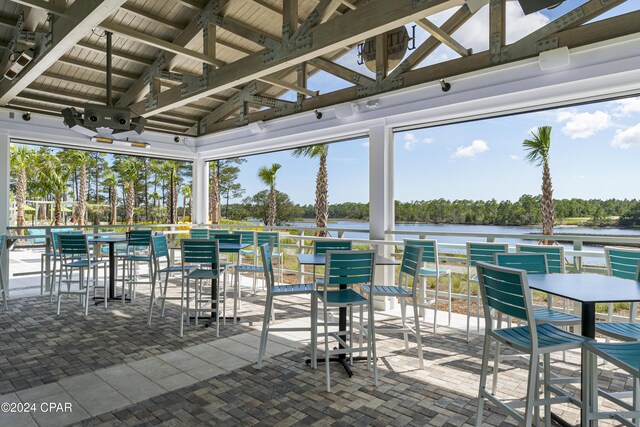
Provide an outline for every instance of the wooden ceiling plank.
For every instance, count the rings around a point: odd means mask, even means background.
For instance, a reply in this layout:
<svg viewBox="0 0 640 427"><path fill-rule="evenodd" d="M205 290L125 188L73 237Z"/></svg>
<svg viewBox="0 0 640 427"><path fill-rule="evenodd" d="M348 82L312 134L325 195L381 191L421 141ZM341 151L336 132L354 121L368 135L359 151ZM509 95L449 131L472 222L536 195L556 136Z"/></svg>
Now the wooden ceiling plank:
<svg viewBox="0 0 640 427"><path fill-rule="evenodd" d="M33 59L15 80L9 81L5 79L0 85L0 106L5 104L33 82L36 78L44 72L69 50L107 16L123 4L125 0L95 0L91 2L80 2L69 10L65 16L55 18L52 40L50 48Z"/></svg>
<svg viewBox="0 0 640 427"><path fill-rule="evenodd" d="M112 49L112 53L113 57L123 59L127 61L136 63L142 65L149 66L153 61L137 55L130 54L126 52L116 49ZM87 49L95 52L102 53L106 53L106 46L101 46L82 41L77 43L78 47Z"/></svg>
<svg viewBox="0 0 640 427"><path fill-rule="evenodd" d="M106 70L104 66L89 63L65 57L63 57L58 59L58 63L59 62L92 71L103 73L106 73ZM138 77L137 74L130 73L117 69L113 69L112 72L115 77L119 77L131 80L134 80Z"/></svg>
<svg viewBox="0 0 640 427"><path fill-rule="evenodd" d="M55 3L42 0L9 0L15 3L32 8L37 9L60 16L65 14L65 8Z"/></svg>
<svg viewBox="0 0 640 427"><path fill-rule="evenodd" d="M95 82L83 79L80 79L76 77L59 74L47 71L41 76L53 79L66 82L75 83L85 86L103 90L106 90L105 84L101 82ZM113 86L112 89L115 92L120 93L124 93L127 89L123 87Z"/></svg>
<svg viewBox="0 0 640 427"><path fill-rule="evenodd" d="M18 19L5 17L0 16L0 27L5 27L7 28L14 29Z"/></svg>
<svg viewBox="0 0 640 427"><path fill-rule="evenodd" d="M174 21L162 18L156 15L147 12L129 4L125 4L120 7L120 9L155 23L163 26L172 30L177 30L181 31L184 30L184 27L178 23Z"/></svg>

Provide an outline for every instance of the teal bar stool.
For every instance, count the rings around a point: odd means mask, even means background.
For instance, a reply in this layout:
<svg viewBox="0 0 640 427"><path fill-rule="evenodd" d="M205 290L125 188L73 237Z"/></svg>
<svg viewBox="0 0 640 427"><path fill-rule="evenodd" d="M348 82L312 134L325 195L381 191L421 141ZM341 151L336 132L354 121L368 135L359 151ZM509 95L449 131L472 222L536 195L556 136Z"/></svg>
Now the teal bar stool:
<svg viewBox="0 0 640 427"><path fill-rule="evenodd" d="M227 251L219 249L219 253L227 253L229 258L225 261L220 260L220 269L223 274L223 292L222 294L225 302L223 308L223 324L226 324L226 314L227 282L228 269L233 268L237 271L234 275L235 280L233 289L234 303L234 324L238 323L236 319L237 314L239 294L239 283L237 269L239 266L239 260L240 258L239 251ZM226 244L239 245L241 242L241 235L227 233L225 234L215 234L212 236L219 244ZM236 258L234 262L234 254Z"/></svg>
<svg viewBox="0 0 640 427"><path fill-rule="evenodd" d="M353 307L367 306L369 319L373 319L373 306L371 297L367 298L354 290L354 285L372 285L374 281L375 263L375 253L371 251L327 251L326 256L326 263L323 290L316 292L317 298L323 305L324 347L325 362L333 356L344 358L349 354L352 362L354 352L366 351L368 356L368 366L373 365L374 380L376 387L378 380L376 350L375 343L375 322L370 322L369 326L366 346L353 347ZM341 312L338 331L329 334L328 308L339 308ZM326 383L327 391L330 392L330 363L325 363ZM329 350L329 339L330 335L338 341L338 348ZM317 360L312 359L313 368L317 368ZM317 342L312 342L312 347L317 346Z"/></svg>
<svg viewBox="0 0 640 427"><path fill-rule="evenodd" d="M518 424L525 426L537 425L539 406L545 406L545 423L550 426L551 418L550 405L560 403L572 403L577 406L581 406L577 399L563 390L551 384L551 369L550 353L578 349L591 339L575 335L549 324L540 324L536 323L531 301L531 293L528 284L526 271L499 266L477 261L476 267L485 320L485 330L476 419L476 427L484 426L483 413L485 399L517 420ZM525 397L511 400L500 399L491 391L486 388L492 340L518 353L529 357L529 372ZM522 322L524 326L502 328L500 321L494 328L493 316L494 312L501 316L509 316ZM543 359L543 379L542 384L544 398L539 399L539 368L541 355ZM493 370L498 371L499 358L494 363ZM515 410L524 407L524 413Z"/></svg>
<svg viewBox="0 0 640 427"><path fill-rule="evenodd" d="M311 342L317 342L317 297L315 293L315 288L313 284L305 284L279 285L275 284L271 253L271 245L267 244L263 244L259 248L263 265L267 291L265 306L257 365L259 370L262 366L262 362L265 355L270 331L305 331L311 333ZM276 320L273 315L274 305L273 298L295 295L309 295L311 298L311 324L310 328L302 327L271 327L271 322ZM311 346L311 360L316 360L317 347Z"/></svg>
<svg viewBox="0 0 640 427"><path fill-rule="evenodd" d="M478 242L466 242L467 264L467 332L467 343L470 339L471 305L471 284L479 282L475 269L476 264L479 262L493 263L495 253L508 253L508 243ZM477 330L480 331L480 305L481 301L479 293L476 296L476 302Z"/></svg>
<svg viewBox="0 0 640 427"><path fill-rule="evenodd" d="M147 324L150 326L152 322L152 318L153 308L157 301L161 301L161 317L165 316L165 304L167 300L181 300L181 297L172 297L167 294L169 278L172 274L182 274L184 268L180 265L174 265L172 264L166 235L157 235L152 237L152 257L154 265L154 275L152 280L150 302L148 312L148 320ZM164 274L164 288L161 275ZM191 272L191 266L186 270ZM156 292L156 285L160 291Z"/></svg>
<svg viewBox="0 0 640 427"><path fill-rule="evenodd" d="M137 284L152 284L153 272L153 262L151 252L151 246L152 230L148 229L141 229L137 230L132 230L127 233L127 243L126 254L122 256L123 264L123 271L122 302L124 305L126 299L125 290L125 284L128 283L128 288L131 300L135 299L136 288ZM139 263L145 263L148 268L148 272L149 282L144 282L139 281Z"/></svg>
<svg viewBox="0 0 640 427"><path fill-rule="evenodd" d="M609 419L616 420L621 425L636 426L640 415L640 398L637 391L640 387L640 342L605 343L592 341L585 343L583 351L587 351L596 356L593 366L588 364L591 374L588 378L588 386L590 390L584 403L587 414L586 418L589 425L594 421L602 419ZM634 391L630 402L616 397L619 393L600 389L597 374L597 357L600 357L631 376L634 384ZM622 409L615 411L598 411L598 399L599 395ZM611 382L607 379L606 383Z"/></svg>
<svg viewBox="0 0 640 427"><path fill-rule="evenodd" d="M221 235L230 234L230 230L228 229L209 229L209 237L210 239L214 237L212 236Z"/></svg>
<svg viewBox="0 0 640 427"><path fill-rule="evenodd" d="M420 281L421 269L424 248L412 245L407 245L404 251L397 284L387 285L362 285L361 290L364 294L368 294L370 298L369 304L372 305L376 296L391 297L399 299L401 306L401 310L402 324L401 328L375 329L380 333L400 333L404 334L405 349L409 351L408 335L411 334L415 336L417 345L419 364L420 369L424 369L420 322L418 298L418 290ZM412 299L414 322L413 328L406 322L406 307L408 298ZM360 340L360 344L362 347L362 339L365 334L368 336L368 330L364 328L363 315L363 306L361 306L360 315L360 323L361 327ZM368 320L372 324L375 320L371 316Z"/></svg>
<svg viewBox="0 0 640 427"><path fill-rule="evenodd" d="M627 248L605 247L605 257L609 275L635 281L640 281L640 250ZM632 303L630 307L629 322L612 322L613 304L609 304L609 309L607 322L600 322L596 323L596 332L600 333L611 338L623 341L633 341L640 340L640 324L636 322L637 303Z"/></svg>
<svg viewBox="0 0 640 427"><path fill-rule="evenodd" d="M451 310L452 306L451 289L451 270L441 268L438 252L438 245L436 240L422 239L405 239L405 246L418 246L423 248L422 263L426 265L420 268L420 277L425 279L421 283L424 287L423 291L420 296L422 300L421 305L424 309L433 304L434 312L434 316L433 331L436 332L437 324L438 304L440 300L439 287L440 289L440 278L443 277L447 278L447 290L446 294L448 306L448 325L451 326ZM434 298L432 302L428 301L426 295L426 278L435 278L435 283Z"/></svg>
<svg viewBox="0 0 640 427"><path fill-rule="evenodd" d="M214 239L201 240L191 239L182 240L181 252L182 266L181 304L180 309L181 316L179 335L183 337L185 320L190 323L190 313L195 313L195 322L197 326L199 314L203 312L207 312L214 316L216 325L216 337L219 337L220 294L219 287L212 292L216 295L214 300L202 297L203 281L212 282L212 286L217 286L220 273L218 242ZM194 296L191 297L191 281L194 281ZM191 302L195 303L192 309Z"/></svg>
<svg viewBox="0 0 640 427"><path fill-rule="evenodd" d="M283 283L284 256L284 252L281 250L280 241L280 233L276 231L262 231L256 233L256 248L266 243L272 244L272 250L271 254L272 258L277 261L278 279L278 283ZM254 294L256 291L255 287L256 283L254 280ZM256 259L259 257L256 251Z"/></svg>
<svg viewBox="0 0 640 427"><path fill-rule="evenodd" d="M72 234L62 233L58 235L60 256L61 263L58 275L57 314L60 315L61 302L61 298L63 294L80 296L80 302L84 305L86 317L88 315L89 299L89 293L92 281L94 284L94 297L95 295L95 289L98 288L98 267L103 266L103 277L104 303L106 308L108 304L108 299L106 262L92 257L89 248L87 236L83 234ZM73 280L73 270L78 270L78 280ZM78 289L71 289L74 283L78 283ZM67 285L65 291L62 286L63 282ZM63 272L66 278L63 280ZM91 276L93 272L93 279Z"/></svg>
<svg viewBox="0 0 640 427"><path fill-rule="evenodd" d="M6 246L6 235L0 235L0 293L2 297L2 302L4 310L8 310L7 296L6 293L7 286L5 286L5 281L2 269L2 258L4 254Z"/></svg>
<svg viewBox="0 0 640 427"><path fill-rule="evenodd" d="M41 261L41 293L47 282L49 282L48 286L49 288L49 301L53 303L53 297L55 286L55 281L58 265L60 261L59 241L58 236L61 234L74 234L79 235L83 234L82 230L60 229L52 229L50 232L50 236L52 244L52 252L49 254L43 254ZM45 266L46 258L48 256L53 263L50 273L47 275Z"/></svg>
<svg viewBox="0 0 640 427"><path fill-rule="evenodd" d="M352 250L352 241L348 240L327 239L325 240L316 240L313 242L314 248L314 254L319 255L326 254L327 251L345 251ZM316 267L314 264L313 269L313 278L314 282L321 286L324 282L324 279L316 279Z"/></svg>

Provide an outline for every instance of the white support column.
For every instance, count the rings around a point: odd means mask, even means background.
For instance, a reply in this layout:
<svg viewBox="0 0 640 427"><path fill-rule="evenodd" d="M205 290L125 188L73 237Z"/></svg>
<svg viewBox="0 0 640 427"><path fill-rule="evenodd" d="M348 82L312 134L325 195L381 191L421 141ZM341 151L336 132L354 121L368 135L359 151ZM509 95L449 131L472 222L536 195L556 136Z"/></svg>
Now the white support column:
<svg viewBox="0 0 640 427"><path fill-rule="evenodd" d="M394 229L395 225L394 186L394 149L392 128L383 125L370 127L369 164L369 208L370 240L392 240L393 236L386 236L384 231ZM392 284L394 279L394 267L378 267L376 271L376 284ZM390 258L393 247L385 245L378 245L377 254ZM375 309L388 309L389 300L385 298L376 302Z"/></svg>
<svg viewBox="0 0 640 427"><path fill-rule="evenodd" d="M209 163L201 159L197 159L193 162L192 177L192 223L197 224L203 224L208 222L209 200Z"/></svg>
<svg viewBox="0 0 640 427"><path fill-rule="evenodd" d="M9 136L6 130L0 130L0 234L7 234L7 228L9 225L10 200L9 196L10 186L9 188L10 168L10 141ZM4 276L4 282L6 286L7 296L9 295L9 257L8 250L5 250L0 262L2 266L1 270Z"/></svg>

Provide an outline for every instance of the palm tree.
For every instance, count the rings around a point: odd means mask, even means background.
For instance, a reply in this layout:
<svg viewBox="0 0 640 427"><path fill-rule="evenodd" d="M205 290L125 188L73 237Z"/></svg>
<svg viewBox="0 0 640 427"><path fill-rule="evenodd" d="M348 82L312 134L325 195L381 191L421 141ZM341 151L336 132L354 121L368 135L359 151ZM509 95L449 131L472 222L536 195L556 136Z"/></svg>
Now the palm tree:
<svg viewBox="0 0 640 427"><path fill-rule="evenodd" d="M191 199L192 189L191 185L186 184L181 187L181 191L183 198L183 199L182 222L185 222L186 214L186 207L187 203L186 202L188 198L189 200L189 207L190 217L192 216L191 209Z"/></svg>
<svg viewBox="0 0 640 427"><path fill-rule="evenodd" d="M116 225L117 221L117 189L118 181L117 177L113 171L109 169L106 171L104 181L103 179L103 184L109 188L110 214L110 225Z"/></svg>
<svg viewBox="0 0 640 427"><path fill-rule="evenodd" d="M179 179L178 172L182 165L181 162L170 160L172 161L165 161L163 164L165 172L168 176L169 180L169 192L167 196L167 220L169 224L173 224L177 223L177 215L178 193L177 187Z"/></svg>
<svg viewBox="0 0 640 427"><path fill-rule="evenodd" d="M553 199L553 191L549 163L549 153L551 141L550 138L551 126L542 126L537 129L537 132L531 131L531 139L525 139L523 143L523 147L527 153L526 158L530 163L536 166L542 166L543 170L542 179L542 191L541 206L543 235L553 235L553 229L555 214Z"/></svg>
<svg viewBox="0 0 640 427"><path fill-rule="evenodd" d="M210 209L211 223L214 224L220 224L221 220L220 192L219 180L220 176L220 161L210 162L211 168L211 178L209 198Z"/></svg>
<svg viewBox="0 0 640 427"><path fill-rule="evenodd" d="M76 193L77 202L75 206L75 216L78 225L84 225L85 223L86 204L87 192L87 165L90 163L91 159L86 152L78 150L69 150L64 158L68 163L70 168L74 170L78 168L80 169L79 178L79 188L77 194Z"/></svg>
<svg viewBox="0 0 640 427"><path fill-rule="evenodd" d="M319 166L316 178L315 208L316 222L318 228L327 228L329 206L328 201L328 176L327 163L328 145L323 144L297 148L291 153L295 157L307 157L312 159L319 158ZM321 236L325 236L327 231L318 231L316 235Z"/></svg>
<svg viewBox="0 0 640 427"><path fill-rule="evenodd" d="M116 169L126 186L125 209L125 220L128 225L133 224L134 211L135 205L135 183L138 178L138 163L136 158L132 157L126 157L117 163Z"/></svg>
<svg viewBox="0 0 640 427"><path fill-rule="evenodd" d="M25 209L27 193L27 176L26 169L30 164L33 157L33 150L25 145L11 145L10 164L16 176L16 193L15 197L16 203L16 225L19 227L23 227L27 225L25 219ZM23 230L18 230L19 235L23 235Z"/></svg>
<svg viewBox="0 0 640 427"><path fill-rule="evenodd" d="M53 155L48 152L42 152L39 158L37 171L41 185L48 193L53 195L54 199L54 212L52 225L59 226L62 222L62 200L67 191L69 179L73 173L73 169L68 167L65 163L61 161L60 156Z"/></svg>
<svg viewBox="0 0 640 427"><path fill-rule="evenodd" d="M271 226L275 225L276 221L276 191L275 187L277 171L281 168L281 164L273 163L270 167L262 166L258 171L258 176L263 183L269 186L269 207L267 219L267 226Z"/></svg>

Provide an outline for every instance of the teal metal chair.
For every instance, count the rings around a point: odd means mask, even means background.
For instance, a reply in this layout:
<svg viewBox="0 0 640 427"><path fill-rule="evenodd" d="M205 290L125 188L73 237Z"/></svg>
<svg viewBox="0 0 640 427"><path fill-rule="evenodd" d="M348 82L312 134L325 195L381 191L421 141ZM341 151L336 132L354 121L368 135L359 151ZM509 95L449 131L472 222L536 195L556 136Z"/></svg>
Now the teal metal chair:
<svg viewBox="0 0 640 427"><path fill-rule="evenodd" d="M448 304L448 325L451 326L451 311L452 307L451 286L451 270L441 268L438 253L438 246L436 240L422 239L405 239L405 246L418 246L423 248L422 263L426 265L420 268L420 277L425 280L421 281L424 288L421 297L423 301L421 305L426 308L430 305L434 305L434 318L433 329L435 334L437 326L438 303L440 300L440 277L446 277L448 281L447 286L447 291L446 295ZM434 300L428 301L426 293L426 278L435 278Z"/></svg>
<svg viewBox="0 0 640 427"><path fill-rule="evenodd" d="M636 249L623 248L605 247L605 257L609 274L616 277L640 282L640 250ZM637 303L632 303L630 307L629 322L612 322L613 305L609 304L608 322L596 322L596 332L614 339L624 341L640 341L640 324L636 322Z"/></svg>
<svg viewBox="0 0 640 427"><path fill-rule="evenodd" d="M326 263L323 290L316 292L317 298L323 305L324 347L325 362L333 356L344 357L350 353L352 362L354 352L367 351L369 368L373 362L374 381L376 386L378 381L376 349L375 344L375 322L371 322L368 329L367 345L363 347L359 346L353 348L353 307L367 306L369 319L373 319L373 306L370 298L366 298L353 289L353 285L372 285L374 281L375 263L375 253L371 251L327 251L326 256ZM345 329L329 334L328 308L339 308L347 311L347 321ZM331 391L330 384L330 363L325 363L326 380L327 392ZM336 339L339 345L336 349L329 350L329 335ZM317 360L313 358L312 363L315 369L317 366ZM317 346L317 342L312 342L312 347Z"/></svg>
<svg viewBox="0 0 640 427"><path fill-rule="evenodd" d="M591 353L596 360L589 360L587 366L591 371L588 383L589 392L585 403L587 424L591 425L601 419L609 419L616 420L620 425L637 426L640 418L640 397L637 392L640 387L640 342L605 343L592 341L584 344L583 350ZM597 356L629 374L633 378L634 390L630 402L617 397L620 393L606 391L599 388L599 383L597 377ZM623 409L615 411L598 411L598 396L601 396ZM606 383L610 382L609 378Z"/></svg>
<svg viewBox="0 0 640 427"><path fill-rule="evenodd" d="M271 253L271 245L267 244L263 244L259 248L264 269L267 292L261 335L257 366L260 370L266 352L269 333L271 331L307 331L311 333L311 342L317 342L317 296L315 293L315 288L313 284L275 285ZM272 328L270 324L274 319L273 312L273 302L274 298L284 296L291 296L293 295L310 295L312 300L311 305L311 325L309 328L303 327L282 327ZM316 360L317 346L311 346L311 359Z"/></svg>
<svg viewBox="0 0 640 427"><path fill-rule="evenodd" d="M475 267L478 262L494 263L494 254L499 253L507 253L509 249L507 243L479 242L466 242L467 264L467 341L469 341L470 337L471 307L471 284L479 282L476 272ZM481 299L479 293L476 296L477 311L476 309L477 323L477 330L480 331L480 309Z"/></svg>
<svg viewBox="0 0 640 427"><path fill-rule="evenodd" d="M225 302L223 308L223 324L226 324L226 311L227 285L227 273L229 268L233 267L237 271L234 275L235 280L233 289L234 303L234 325L236 322L236 316L237 316L239 285L237 270L239 266L240 255L238 251L227 251L219 249L219 254L228 253L228 258L224 261L220 259L220 270L223 275L223 293L222 293ZM241 242L241 236L236 234L224 233L211 235L211 238L216 240L220 244L232 244L239 245ZM233 259L235 255L235 260Z"/></svg>
<svg viewBox="0 0 640 427"><path fill-rule="evenodd" d="M152 230L148 229L130 230L126 235L127 243L126 254L121 257L123 262L122 295L122 302L124 305L126 299L125 290L125 285L128 284L129 295L132 300L135 299L136 287L139 284L152 284L153 272L153 263L151 249ZM144 282L139 281L139 263L145 263L148 268L148 272L149 282Z"/></svg>
<svg viewBox="0 0 640 427"><path fill-rule="evenodd" d="M219 285L215 293L215 300L208 299L202 297L203 281L215 282L216 286L221 274L220 271L218 243L215 239L187 239L182 241L181 251L182 269L181 305L180 309L181 317L179 335L183 337L185 320L190 323L190 313L195 313L195 322L197 326L199 314L203 312L207 312L214 316L216 325L216 337L219 337L220 294ZM194 281L194 296L191 298L191 281ZM192 309L191 302L195 303Z"/></svg>
<svg viewBox="0 0 640 427"><path fill-rule="evenodd" d="M161 303L161 317L165 316L165 304L167 300L181 300L181 297L176 296L172 297L167 294L169 279L172 274L182 274L183 270L183 266L179 265L172 265L169 252L169 248L166 235L157 235L152 237L152 243L151 247L154 266L154 273L152 281L147 323L150 327L152 320L153 307L159 300ZM161 276L164 273L164 287ZM192 267L187 267L187 271L191 271ZM155 291L158 286L159 292Z"/></svg>
<svg viewBox="0 0 640 427"><path fill-rule="evenodd" d="M94 297L95 295L95 289L98 288L98 267L103 266L103 276L104 304L106 308L108 304L108 299L106 262L92 257L88 243L87 236L83 234L73 234L61 233L58 236L61 265L58 274L57 314L60 315L61 299L63 294L80 296L80 302L84 305L86 317L88 315L89 301L89 294L92 280L94 284ZM78 269L78 280L73 280L73 271ZM73 283L78 283L78 289L72 289ZM62 286L63 282L67 285L65 291ZM63 281L63 274L66 276ZM93 278L90 276L93 272Z"/></svg>
<svg viewBox="0 0 640 427"><path fill-rule="evenodd" d="M7 287L5 283L4 275L2 269L2 261L6 247L6 235L0 235L0 294L2 297L2 302L4 310L8 310L7 295L6 296L7 290L6 292Z"/></svg>
<svg viewBox="0 0 640 427"><path fill-rule="evenodd" d="M280 241L280 233L276 231L263 231L259 232L256 232L256 248L266 243L272 244L271 257L277 261L278 279L278 283L283 283L284 256L284 252L281 250ZM255 287L256 283L254 280L254 294L256 290ZM259 255L256 250L256 260Z"/></svg>
<svg viewBox="0 0 640 427"><path fill-rule="evenodd" d="M50 302L53 302L53 295L55 287L55 281L58 265L60 261L60 256L58 234L74 234L79 235L83 234L82 230L60 229L51 229L50 234L52 252L43 254L41 257L41 275L40 279L41 283L41 295L47 286L49 289L49 297ZM47 258L49 258L49 262L53 261L49 275L46 271L46 266Z"/></svg>
<svg viewBox="0 0 640 427"><path fill-rule="evenodd" d="M346 240L326 239L328 240L316 240L313 242L314 248L314 254L319 255L326 254L327 251L345 251L352 250L352 241ZM316 279L316 265L313 265L313 278L314 282L321 286L324 282L324 279Z"/></svg>
<svg viewBox="0 0 640 427"><path fill-rule="evenodd" d="M230 234L230 231L232 230L226 229L209 229L209 237L207 238L213 238L213 236L220 235Z"/></svg>
<svg viewBox="0 0 640 427"><path fill-rule="evenodd" d="M192 228L191 230L190 228L190 239L208 239L209 237L209 233L210 229L206 228L202 229L196 229Z"/></svg>
<svg viewBox="0 0 640 427"><path fill-rule="evenodd" d="M575 398L550 382L551 376L550 367L550 353L581 348L588 338L575 335L549 324L540 324L536 323L531 301L531 294L528 284L526 271L498 266L483 262L476 262L476 266L485 319L485 331L479 389L479 397L476 418L476 426L483 426L483 413L485 399L500 408L518 421L519 425L530 426L537 423L538 406L545 406L545 423L550 426L551 414L551 404L562 403L570 403L582 407L581 403ZM529 357L529 372L526 390L525 399L500 400L493 392L486 389L489 362L492 340ZM493 312L522 321L524 326L502 328L500 322L494 327ZM539 372L540 356L543 356L543 390L544 398L539 399ZM498 370L499 358L494 363L494 370ZM515 410L524 407L524 413Z"/></svg>
<svg viewBox="0 0 640 427"><path fill-rule="evenodd" d="M420 326L420 322L418 298L418 291L421 274L421 266L424 259L424 247L413 245L407 245L403 254L397 285L362 285L361 292L369 295L369 304L373 306L374 298L378 296L387 297L394 297L399 299L401 306L402 328L375 329L379 333L400 333L404 334L405 350L409 350L408 335L410 334L414 335L416 340L418 353L419 365L420 369L424 369L423 355ZM408 298L412 299L414 323L414 328L410 327L406 320L406 307ZM360 346L362 346L362 337L369 332L364 328L363 313L363 306L361 306L360 315L360 323L361 327L360 338ZM375 320L371 316L368 320L372 324Z"/></svg>

